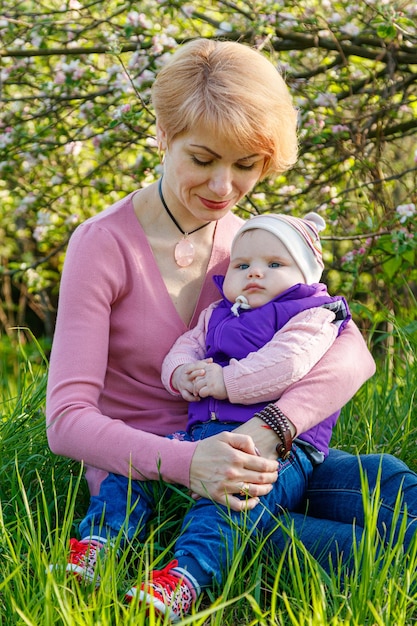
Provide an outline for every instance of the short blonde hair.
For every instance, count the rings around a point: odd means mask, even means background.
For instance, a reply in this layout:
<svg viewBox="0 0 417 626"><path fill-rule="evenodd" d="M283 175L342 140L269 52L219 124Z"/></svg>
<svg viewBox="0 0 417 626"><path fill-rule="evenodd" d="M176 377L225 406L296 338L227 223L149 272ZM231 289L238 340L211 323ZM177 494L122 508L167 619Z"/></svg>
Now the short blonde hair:
<svg viewBox="0 0 417 626"><path fill-rule="evenodd" d="M234 142L238 142L248 154L259 153L266 155L261 179L270 174L284 172L294 165L297 159L298 148L297 133L297 113L287 86L276 67L260 52L246 45L236 42L198 39L182 45L173 55L171 60L159 72L152 88L152 101L158 122L165 133L168 145L174 137L200 124Z"/></svg>

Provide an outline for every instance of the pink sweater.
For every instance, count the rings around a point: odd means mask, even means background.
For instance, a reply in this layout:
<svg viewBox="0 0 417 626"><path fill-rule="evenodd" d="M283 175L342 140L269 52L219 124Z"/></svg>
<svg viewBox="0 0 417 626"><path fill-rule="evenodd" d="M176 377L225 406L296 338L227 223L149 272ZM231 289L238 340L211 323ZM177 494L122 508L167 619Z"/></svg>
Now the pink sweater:
<svg viewBox="0 0 417 626"><path fill-rule="evenodd" d="M170 395L161 382L162 361L174 342L187 328L179 316L166 289L145 235L134 213L131 194L80 226L71 238L63 271L56 328L50 364L47 398L47 433L50 446L54 452L86 463L90 493L96 494L103 479L109 471L139 479L162 479L188 486L190 466L196 444L166 439L163 435L185 427L188 406L181 398ZM280 399L280 407L296 425L299 433L319 422L346 403L374 370L374 363L359 332L352 323L346 329L319 363L303 380L293 385ZM207 275L190 327L195 325L202 310L219 297L212 280L212 275L225 273L231 241L242 220L230 213L218 223Z"/></svg>

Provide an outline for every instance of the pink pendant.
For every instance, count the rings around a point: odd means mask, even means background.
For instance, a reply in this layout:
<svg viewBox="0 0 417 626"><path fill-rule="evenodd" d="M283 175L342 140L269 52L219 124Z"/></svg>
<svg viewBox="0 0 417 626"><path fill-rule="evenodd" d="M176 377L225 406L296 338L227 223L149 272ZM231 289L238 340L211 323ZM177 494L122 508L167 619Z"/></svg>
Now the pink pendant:
<svg viewBox="0 0 417 626"><path fill-rule="evenodd" d="M188 239L184 238L176 244L174 253L175 261L179 267L187 267L193 262L194 258L194 247Z"/></svg>

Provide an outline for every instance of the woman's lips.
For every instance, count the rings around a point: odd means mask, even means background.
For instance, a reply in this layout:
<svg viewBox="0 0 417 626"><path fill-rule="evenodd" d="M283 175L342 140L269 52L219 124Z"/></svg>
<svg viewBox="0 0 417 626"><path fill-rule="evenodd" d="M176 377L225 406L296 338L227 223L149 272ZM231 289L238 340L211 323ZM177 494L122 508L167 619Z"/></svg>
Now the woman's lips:
<svg viewBox="0 0 417 626"><path fill-rule="evenodd" d="M231 203L231 201L229 200L225 200L220 202L216 201L213 201L202 197L198 197L203 205L211 210L223 210L228 207Z"/></svg>

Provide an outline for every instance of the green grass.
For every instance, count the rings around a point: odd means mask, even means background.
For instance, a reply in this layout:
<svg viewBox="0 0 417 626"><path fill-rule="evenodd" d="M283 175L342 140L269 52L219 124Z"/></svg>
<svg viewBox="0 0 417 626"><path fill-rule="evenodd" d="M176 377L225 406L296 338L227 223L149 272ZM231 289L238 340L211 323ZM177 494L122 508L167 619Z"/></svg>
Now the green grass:
<svg viewBox="0 0 417 626"><path fill-rule="evenodd" d="M158 616L146 616L138 604L126 605L123 601L124 590L147 575L148 570L167 562L179 525L178 512L188 504L182 493L174 493L174 506L157 509L146 545L135 542L117 558L112 552L102 572L102 584L99 590L82 586L59 571L48 571L49 563L65 563L68 539L76 534L77 524L87 507L88 495L79 464L52 455L47 446L44 422L44 405L47 364L40 347L27 333L20 333L12 349L1 339L0 381L0 626L18 625L43 626L55 625L134 626L169 623ZM245 556L239 551L233 562L223 587L201 597L194 614L183 620L182 624L222 626L256 625L327 626L358 625L409 626L417 621L417 540L404 555L400 542L392 540L388 550L378 551L378 535L375 528L378 507L377 494L369 495L365 481L363 487L367 529L354 557L355 565L342 584L338 567L328 576L306 552L295 537L285 553L274 558L267 555L262 543L255 544ZM381 342L379 372L345 408L334 434L333 444L352 452L392 452L417 470L416 452L417 428L412 418L416 408L415 390L417 385L414 357L417 342L414 328L396 325L388 343ZM405 528L399 528L400 539Z"/></svg>

